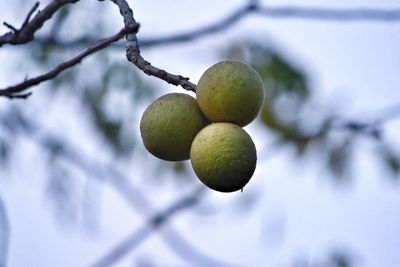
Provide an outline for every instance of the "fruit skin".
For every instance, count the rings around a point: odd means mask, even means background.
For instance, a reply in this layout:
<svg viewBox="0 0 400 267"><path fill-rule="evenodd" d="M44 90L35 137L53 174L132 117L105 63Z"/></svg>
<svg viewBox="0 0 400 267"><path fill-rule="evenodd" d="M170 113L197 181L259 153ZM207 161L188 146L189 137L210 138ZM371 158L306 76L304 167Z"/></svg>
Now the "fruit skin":
<svg viewBox="0 0 400 267"><path fill-rule="evenodd" d="M205 117L201 112L196 100L188 94L172 93L163 96L154 101L144 112L140 124L140 130L143 142L147 150L152 154L161 159L171 161L180 161L189 159L191 143L196 135L206 124Z"/></svg>
<svg viewBox="0 0 400 267"><path fill-rule="evenodd" d="M240 127L231 123L214 123L207 126L198 133L193 141L190 153L191 163L194 170L199 179L208 187L217 191L224 192L232 192L242 189L248 182L255 171L257 158L255 146L250 136Z"/></svg>
<svg viewBox="0 0 400 267"><path fill-rule="evenodd" d="M211 122L229 122L244 126L248 124L256 118L262 106L264 98L264 89L262 80L256 71L248 65L237 61L221 61L205 71L198 83L196 95L199 105L202 111Z"/></svg>

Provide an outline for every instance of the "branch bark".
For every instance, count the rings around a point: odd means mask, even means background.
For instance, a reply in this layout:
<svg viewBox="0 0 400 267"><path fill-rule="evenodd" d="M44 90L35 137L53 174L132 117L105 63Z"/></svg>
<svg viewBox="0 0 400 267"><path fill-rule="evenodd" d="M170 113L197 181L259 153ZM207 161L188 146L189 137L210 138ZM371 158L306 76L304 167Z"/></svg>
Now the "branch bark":
<svg viewBox="0 0 400 267"><path fill-rule="evenodd" d="M62 7L67 4L78 2L80 0L54 0L47 5L43 10L37 12L31 21L30 18L39 6L38 2L32 7L20 29L16 29L16 28L7 23L3 23L12 30L11 31L1 36L0 37L0 47L6 44L18 45L27 43L33 40L35 32L40 29L47 20L51 19L52 15L58 11Z"/></svg>
<svg viewBox="0 0 400 267"><path fill-rule="evenodd" d="M169 73L152 65L142 57L140 53L139 44L144 47L183 42L191 40L226 29L247 15L253 13L272 18L296 18L326 20L343 21L358 21L363 20L374 21L391 22L400 20L400 9L377 9L365 8L343 9L321 8L310 8L286 6L276 7L269 7L261 6L258 1L249 0L244 6L235 11L224 19L211 25L190 31L173 35L172 36L148 39L139 43L136 33L137 24L134 18L133 13L128 4L125 0L110 0L118 6L124 19L125 27L129 33L126 36L126 51L127 59L146 74L156 77L176 86L182 86L184 89L196 92L196 85L190 82L188 78L182 76ZM0 37L0 48L4 43L16 44L20 44L28 42L32 40L35 32L60 8L66 4L76 2L80 0L58 0L50 3L31 20L30 18L37 8L39 3L35 4L28 14L24 22L19 30L9 24L5 23L12 31ZM5 96L9 98L19 98L25 99L31 95L31 93L21 93L21 92L46 80L50 80L57 76L60 72L77 64L88 54L84 54L87 50L75 58L61 64L50 72L9 87L0 90L0 96ZM40 41L70 47L77 44L74 41L63 44L51 37ZM100 49L92 51L89 54L93 53L105 47L101 47Z"/></svg>
<svg viewBox="0 0 400 267"><path fill-rule="evenodd" d="M156 77L176 86L181 85L184 89L196 92L196 85L190 82L188 78L178 75L171 74L163 70L153 66L141 56L138 41L136 35L139 25L135 20L133 16L133 13L126 1L122 0L111 0L119 7L120 12L124 19L125 28L115 35L100 42L94 46L87 49L73 58L59 65L51 71L36 77L24 81L16 85L5 88L0 90L0 96L4 96L13 99L25 99L31 95L31 93L20 93L31 87L39 84L42 82L55 78L58 74L67 69L72 67L81 62L83 58L104 48L114 42L120 40L126 33L126 38L127 42L126 47L126 51L127 59L146 74ZM23 25L23 27L14 33L19 33L23 29L29 27ZM27 21L32 13L34 9L32 9L28 16ZM68 2L67 0L60 0L61 3ZM37 26L38 22L32 24ZM25 24L30 26L30 23ZM50 15L46 15L51 17L51 11ZM37 15L32 21L34 21Z"/></svg>
<svg viewBox="0 0 400 267"><path fill-rule="evenodd" d="M128 60L145 73L150 76L156 77L176 86L180 85L184 89L195 92L196 90L196 85L190 82L189 83L189 78L184 77L180 75L176 75L169 73L166 71L153 66L141 56L140 52L138 39L135 32L131 32L126 35L126 55ZM110 0L113 2L119 7L120 12L123 17L126 28L130 28L137 24L134 18L133 13L128 3L124 0Z"/></svg>
<svg viewBox="0 0 400 267"><path fill-rule="evenodd" d="M88 48L76 56L67 61L62 63L52 70L46 73L33 78L27 79L20 83L0 90L0 96L4 96L11 99L16 98L25 98L29 97L32 93L20 93L31 87L39 84L44 81L50 80L54 78L64 71L76 65L82 61L86 57L107 47L114 42L118 41L119 39L123 38L126 33L132 31L137 31L139 26L137 23L128 30L122 29L116 34L99 42L95 45Z"/></svg>

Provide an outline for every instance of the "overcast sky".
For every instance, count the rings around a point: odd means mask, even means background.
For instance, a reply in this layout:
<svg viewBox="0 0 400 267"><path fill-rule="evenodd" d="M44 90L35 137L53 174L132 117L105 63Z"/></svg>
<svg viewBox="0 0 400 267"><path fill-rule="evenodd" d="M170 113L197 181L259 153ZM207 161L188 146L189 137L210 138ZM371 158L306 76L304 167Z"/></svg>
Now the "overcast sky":
<svg viewBox="0 0 400 267"><path fill-rule="evenodd" d="M288 266L300 256L314 261L336 248L343 248L353 252L360 266L372 267L377 266L400 267L400 205L399 185L381 176L388 176L370 155L372 144L365 139L357 148L354 172L354 184L345 188L339 188L323 177L328 175L326 171L313 165L311 159L304 163L294 161L291 151L281 151L266 161L259 162L255 175L242 194L223 194L208 192L203 205L220 207L218 213L208 216L187 212L178 215L170 222L191 242L209 255L242 266ZM315 21L294 19L283 20L249 16L227 31L211 35L194 42L142 50L143 56L155 65L189 77L196 83L204 70L220 59L220 50L241 37L261 38L305 70L311 79L312 87L323 100L335 104L339 113L352 118L362 118L400 101L400 23L359 22L349 23ZM17 267L87 266L144 222L111 188L98 186L102 194L99 226L92 231L60 225L54 218L51 207L44 196L45 186L44 171L37 156L41 151L33 142L23 141L19 155L23 159L6 173L0 170L0 196L4 199L11 225L11 241L8 265ZM143 1L130 1L137 20L141 25L139 37L166 35L213 22L240 6L243 1ZM187 266L160 239L156 233L115 266L132 266L133 259L149 257L160 266ZM0 87L15 82L26 74L20 72L18 49L0 48ZM400 1L277 1L263 1L269 4L291 4L313 6L352 7L364 6L379 7L400 7ZM134 180L158 207L166 206L176 198L176 190L170 188L156 189L152 183L144 183L141 177ZM21 23L20 9L10 0L0 1L0 19ZM79 117L79 113L56 99L58 105L51 106L49 117L54 119L67 120L63 116ZM110 20L109 34L122 27L122 20L114 5L107 3L108 9L102 9L104 18ZM247 192L257 195L257 204L251 211L236 214L231 206L240 204ZM267 132L256 123L245 129L254 137L258 151L268 143L265 139ZM393 120L385 126L385 136L398 147L399 121ZM164 89L159 94L169 91L181 91L153 78L145 76ZM26 101L40 101L41 88L35 88L35 96ZM79 27L84 11L77 10L75 27ZM12 103L0 98L0 111ZM146 170L128 170L138 175L145 174ZM35 1L26 1L26 11ZM149 159L149 166L157 159ZM165 173L166 180L173 173ZM78 7L84 7L86 3L81 2ZM98 6L104 3L95 1Z"/></svg>

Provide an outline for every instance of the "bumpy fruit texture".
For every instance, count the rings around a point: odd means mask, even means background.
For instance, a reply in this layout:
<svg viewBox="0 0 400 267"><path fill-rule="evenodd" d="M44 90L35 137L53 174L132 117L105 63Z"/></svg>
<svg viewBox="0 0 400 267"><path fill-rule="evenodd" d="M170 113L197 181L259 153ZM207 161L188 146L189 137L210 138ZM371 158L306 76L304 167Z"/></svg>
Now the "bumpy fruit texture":
<svg viewBox="0 0 400 267"><path fill-rule="evenodd" d="M223 61L214 65L207 69L200 79L198 83L196 96L200 107L202 111L211 122L230 122L241 126L245 126L255 119L260 111L264 98L264 92L263 83L257 72L248 65L237 61Z"/></svg>
<svg viewBox="0 0 400 267"><path fill-rule="evenodd" d="M191 143L196 135L205 125L205 119L199 108L196 100L192 97L186 94L172 93L163 96L156 100L145 110L140 123L140 129L143 142L147 150L155 156L161 159L171 161L189 160Z"/></svg>
<svg viewBox="0 0 400 267"><path fill-rule="evenodd" d="M195 138L192 144L190 153L191 163L194 170L199 179L208 187L217 191L224 192L232 192L242 189L248 182L255 171L257 158L255 146L250 136L240 127L231 123L214 123L206 127L199 132Z"/></svg>

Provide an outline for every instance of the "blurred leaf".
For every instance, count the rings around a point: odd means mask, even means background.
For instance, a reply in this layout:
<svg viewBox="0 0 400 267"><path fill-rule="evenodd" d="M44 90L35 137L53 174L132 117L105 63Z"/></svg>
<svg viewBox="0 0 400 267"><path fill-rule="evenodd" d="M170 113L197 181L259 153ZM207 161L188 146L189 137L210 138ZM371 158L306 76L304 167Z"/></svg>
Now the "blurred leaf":
<svg viewBox="0 0 400 267"><path fill-rule="evenodd" d="M306 99L309 95L309 89L306 84L306 79L304 75L286 60L277 54L272 53L268 56L268 51L265 51L265 56L268 60L261 62L256 62L253 66L259 73L265 82L265 86L266 90L268 96L277 96L281 94L289 93L297 96L301 99Z"/></svg>
<svg viewBox="0 0 400 267"><path fill-rule="evenodd" d="M298 135L296 128L295 130L295 125L293 125L286 123L279 119L277 115L275 114L276 112L272 109L272 105L271 105L266 101L263 106L261 112L261 118L265 125L270 129L274 131L284 139L286 140L290 140L296 138L294 137Z"/></svg>
<svg viewBox="0 0 400 267"><path fill-rule="evenodd" d="M342 141L343 142L336 145L333 145L329 151L328 149L328 166L329 168L336 177L337 178L344 178L344 176L348 170L349 164L351 160L351 151L353 143L351 138L346 138Z"/></svg>
<svg viewBox="0 0 400 267"><path fill-rule="evenodd" d="M0 166L5 167L8 165L11 151L10 152L10 147L6 140L2 139L0 141Z"/></svg>
<svg viewBox="0 0 400 267"><path fill-rule="evenodd" d="M47 137L44 141L44 144L48 151L49 152L50 160L55 160L58 156L64 152L65 152L65 148L63 143L59 142L61 141L54 138Z"/></svg>
<svg viewBox="0 0 400 267"><path fill-rule="evenodd" d="M321 158L335 178L344 178L348 170L351 157L351 141L346 137L338 143L328 135L330 128L331 119L322 117L318 120L310 123L307 117L310 106L308 101L312 92L309 86L308 78L302 70L281 54L265 45L257 43L242 42L233 45L228 48L226 54L230 58L246 62L252 66L260 75L264 82L266 94L260 117L265 126L275 134L285 143L292 145L296 150L298 156L304 156L311 147L317 149L317 153L328 156ZM393 169L400 168L400 164L391 158L388 163ZM319 111L311 111L314 113Z"/></svg>
<svg viewBox="0 0 400 267"><path fill-rule="evenodd" d="M261 115L262 122L284 140L292 143L296 145L300 154L305 151L310 141L308 137L299 130L298 124L299 110L310 95L310 90L308 86L307 78L301 70L281 55L272 49L263 45L255 43L250 44L244 43L238 43L228 48L227 52L227 56L234 59L244 61L253 66L263 79L265 85L266 97L262 108Z"/></svg>
<svg viewBox="0 0 400 267"><path fill-rule="evenodd" d="M92 114L94 118L94 122L96 127L103 136L110 144L114 148L116 152L121 153L128 152L128 148L121 138L122 122L118 120L112 120L108 118L106 113L101 109L99 105L93 105L92 108Z"/></svg>
<svg viewBox="0 0 400 267"><path fill-rule="evenodd" d="M51 34L53 37L57 37L63 25L71 12L71 7L69 6L65 6L59 10L56 14L53 20L52 20L53 22L50 35Z"/></svg>
<svg viewBox="0 0 400 267"><path fill-rule="evenodd" d="M51 90L48 91L52 92L56 92L61 86L66 85L73 87L76 90L77 82L79 70L79 66L78 68L72 68L66 71L65 71L55 78L50 81L51 83Z"/></svg>
<svg viewBox="0 0 400 267"><path fill-rule="evenodd" d="M349 251L335 250L336 251L332 251L327 260L322 264L316 266L327 267L349 267L354 266L354 256L351 255Z"/></svg>
<svg viewBox="0 0 400 267"><path fill-rule="evenodd" d="M176 173L180 173L181 174L187 173L187 164L186 166L185 162L179 161L181 162L174 162L173 164L173 168Z"/></svg>
<svg viewBox="0 0 400 267"><path fill-rule="evenodd" d="M108 59L104 57L104 64L100 64L107 66L100 77L100 81L86 83L83 90L82 99L93 119L95 127L117 154L122 155L129 153L134 147L136 141L133 130L128 124L132 124L132 115L136 113L136 109L139 102L153 95L155 89L147 85L139 76L136 70L128 63L114 63L110 64Z"/></svg>
<svg viewBox="0 0 400 267"><path fill-rule="evenodd" d="M34 61L35 61L41 65L47 67L52 59L51 54L55 49L51 44L45 43L33 43L33 45L32 50L28 50L30 55Z"/></svg>
<svg viewBox="0 0 400 267"><path fill-rule="evenodd" d="M387 168L387 169L392 172L394 178L399 178L400 172L400 157L396 154L395 154L393 150L386 146L382 144L380 151L380 157Z"/></svg>
<svg viewBox="0 0 400 267"><path fill-rule="evenodd" d="M125 149L120 141L120 135L122 126L121 122L115 121L109 121L101 115L96 117L96 122L97 126L102 132L106 138L117 150L121 152Z"/></svg>
<svg viewBox="0 0 400 267"><path fill-rule="evenodd" d="M304 100L310 95L310 90L307 84L307 78L302 71L288 60L271 48L255 43L249 45L246 43L238 43L228 48L226 53L228 58L244 61L254 67L264 81L267 97L276 97L285 94L290 94L297 97L302 100Z"/></svg>
<svg viewBox="0 0 400 267"><path fill-rule="evenodd" d="M341 249L337 250L338 249L332 251L327 255L323 256L323 258L317 261L311 262L310 257L304 256L304 255L296 260L292 265L294 267L349 267L356 266L355 263L359 260L348 250Z"/></svg>
<svg viewBox="0 0 400 267"><path fill-rule="evenodd" d="M125 61L121 62L118 61L113 63L107 68L102 76L102 86L106 88L113 88L113 90L119 89L120 90L129 90L131 93L132 99L136 101L141 100L147 100L154 96L155 88L149 85L142 80L140 76L142 73L132 66L130 63Z"/></svg>
<svg viewBox="0 0 400 267"><path fill-rule="evenodd" d="M76 222L78 214L77 207L77 201L75 184L70 172L67 168L59 166L58 164L53 162L52 167L49 171L50 171L50 175L47 186L46 190L46 194L50 199L53 206L56 217L59 221L65 223L69 223Z"/></svg>

